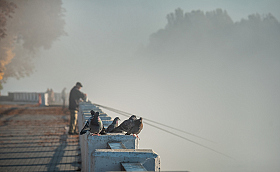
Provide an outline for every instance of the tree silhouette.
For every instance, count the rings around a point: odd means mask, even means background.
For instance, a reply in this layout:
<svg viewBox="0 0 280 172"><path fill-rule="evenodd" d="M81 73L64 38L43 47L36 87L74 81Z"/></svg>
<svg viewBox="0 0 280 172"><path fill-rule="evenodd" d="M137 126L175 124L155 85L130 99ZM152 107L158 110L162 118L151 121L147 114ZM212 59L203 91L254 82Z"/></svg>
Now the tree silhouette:
<svg viewBox="0 0 280 172"><path fill-rule="evenodd" d="M51 48L52 43L61 36L66 35L64 28L65 22L63 18L63 15L65 11L62 7L62 0L56 0L40 1L32 0L14 0L10 1L6 0L0 0L1 3L5 11L0 12L1 23L5 23L0 26L2 30L2 35L0 42L0 60L1 64L0 69L0 82L6 82L9 77L14 77L18 79L30 75L33 71L34 67L32 60L40 48L47 49ZM2 17L6 15L6 19Z"/></svg>
<svg viewBox="0 0 280 172"><path fill-rule="evenodd" d="M222 56L229 57L231 53L239 52L244 54L243 55L254 52L264 53L264 49L269 52L272 49L279 52L280 38L280 25L277 19L270 14L265 15L253 14L248 16L248 19L243 19L238 22L234 22L225 10L219 9L204 13L203 11L199 10L184 13L182 9L178 8L175 12L167 15L167 23L164 29L161 29L154 33L150 37L150 41L147 47L148 54L150 54L152 59L155 57L165 59L171 59L179 56L185 59L192 57L204 56L206 58L211 55L208 53L218 53Z"/></svg>
<svg viewBox="0 0 280 172"><path fill-rule="evenodd" d="M8 17L9 18L11 18L11 14L15 12L14 11L16 7L16 5L12 2L8 2L5 0L0 0L0 39L4 38L6 35L6 30L7 32L6 26Z"/></svg>

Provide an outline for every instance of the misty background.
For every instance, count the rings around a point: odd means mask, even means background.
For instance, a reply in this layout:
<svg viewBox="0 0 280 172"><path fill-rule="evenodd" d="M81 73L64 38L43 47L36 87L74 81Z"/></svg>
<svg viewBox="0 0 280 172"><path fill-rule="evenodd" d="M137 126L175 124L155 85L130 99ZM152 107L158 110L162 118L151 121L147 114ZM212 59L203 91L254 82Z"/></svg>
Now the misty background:
<svg viewBox="0 0 280 172"><path fill-rule="evenodd" d="M80 90L86 93L92 102L122 110L181 129L214 141L210 142L172 130L171 131L231 156L233 159L224 156L200 146L146 125L140 134L140 148L151 148L161 156L161 170L216 171L280 171L280 139L279 135L280 123L280 109L279 105L280 95L280 23L280 1L212 1L156 0L128 1L124 0L114 1L76 1L68 0L61 3L64 10L65 34L52 43L48 50L43 49L38 51L32 61L35 67L34 71L30 76L19 79L8 78L1 91L2 95L12 92L26 91L31 92L42 92L50 88L59 93L66 86L68 93L77 81L81 82L84 87ZM119 116L122 121L127 118L105 110L112 117Z"/></svg>

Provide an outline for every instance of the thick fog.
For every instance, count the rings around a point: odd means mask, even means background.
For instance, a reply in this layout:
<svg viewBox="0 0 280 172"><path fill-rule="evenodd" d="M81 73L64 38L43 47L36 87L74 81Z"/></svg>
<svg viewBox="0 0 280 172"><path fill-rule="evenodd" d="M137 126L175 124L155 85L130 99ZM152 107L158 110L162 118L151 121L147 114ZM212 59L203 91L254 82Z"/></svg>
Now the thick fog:
<svg viewBox="0 0 280 172"><path fill-rule="evenodd" d="M280 125L280 89L280 24L279 1L239 1L229 2L213 1L208 4L204 1L127 1L63 1L66 36L61 37L55 41L49 50L41 50L33 60L35 71L31 76L18 80L11 78L3 86L2 95L8 92L29 91L43 92L50 88L59 93L65 86L68 92L78 80L84 85L81 91L88 94L89 99L95 103L115 108L157 121L202 137L212 141L208 141L174 130L170 131L230 156L230 158L206 148L155 128L144 124L144 128L140 134L140 148L151 148L161 156L161 170L184 170L201 172L266 171L280 171L280 139L279 135ZM113 117L118 116L125 121L126 117L104 110Z"/></svg>

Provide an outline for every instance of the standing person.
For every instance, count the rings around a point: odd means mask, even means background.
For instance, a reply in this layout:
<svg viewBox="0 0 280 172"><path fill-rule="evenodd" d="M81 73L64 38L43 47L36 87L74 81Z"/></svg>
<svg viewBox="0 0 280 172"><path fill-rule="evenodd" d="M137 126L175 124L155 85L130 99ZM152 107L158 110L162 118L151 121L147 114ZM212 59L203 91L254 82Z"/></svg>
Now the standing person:
<svg viewBox="0 0 280 172"><path fill-rule="evenodd" d="M65 107L66 93L66 88L64 88L61 93L61 98L63 102L63 108L62 106L63 110Z"/></svg>
<svg viewBox="0 0 280 172"><path fill-rule="evenodd" d="M82 86L83 85L79 82L77 82L75 86L71 89L69 97L69 103L70 117L70 121L69 134L78 134L77 121L78 111L79 107L79 103L80 99L86 100L87 94L82 93L80 90Z"/></svg>

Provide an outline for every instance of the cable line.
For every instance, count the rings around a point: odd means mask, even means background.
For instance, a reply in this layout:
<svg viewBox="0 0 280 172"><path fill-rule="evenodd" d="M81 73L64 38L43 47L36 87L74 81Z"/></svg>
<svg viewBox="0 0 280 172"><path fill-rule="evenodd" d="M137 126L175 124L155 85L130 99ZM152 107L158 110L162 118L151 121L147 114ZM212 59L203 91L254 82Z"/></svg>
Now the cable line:
<svg viewBox="0 0 280 172"><path fill-rule="evenodd" d="M188 134L195 137L205 140L210 142L215 143L215 142L205 138L199 136L185 131L181 130L177 128L172 127L165 124L160 123L146 118L142 118L145 119L147 121L149 121L159 125L161 125L168 128L176 130L182 132L186 134ZM122 114L123 115L129 117L132 115L136 115L131 113L126 112L116 109L109 107L108 107L101 105L93 103L93 105L94 105L110 110L116 112L116 113L121 112ZM127 115L124 115L125 114Z"/></svg>
<svg viewBox="0 0 280 172"><path fill-rule="evenodd" d="M214 152L227 157L233 159L233 158L223 153L211 148L194 141L177 134L164 129L149 123L145 122L145 124L149 125L160 130L168 133L183 139L188 141L205 148L210 150ZM101 107L116 113L123 115L127 117L129 117L134 114L129 113L119 110L112 108L97 104L93 103L92 103L93 105ZM162 124L159 123L161 125L166 126L170 128L169 126ZM150 120L152 122L158 123L157 122ZM148 121L148 119L145 119L144 117L144 119ZM171 128L173 128L172 126Z"/></svg>
<svg viewBox="0 0 280 172"><path fill-rule="evenodd" d="M233 158L223 153L209 147L208 147L196 142L184 137L177 134L164 129L156 126L152 124L145 122L145 124L149 125L158 129L166 132L173 135L181 138L188 141L200 146L213 151L219 154L227 157L233 159Z"/></svg>

